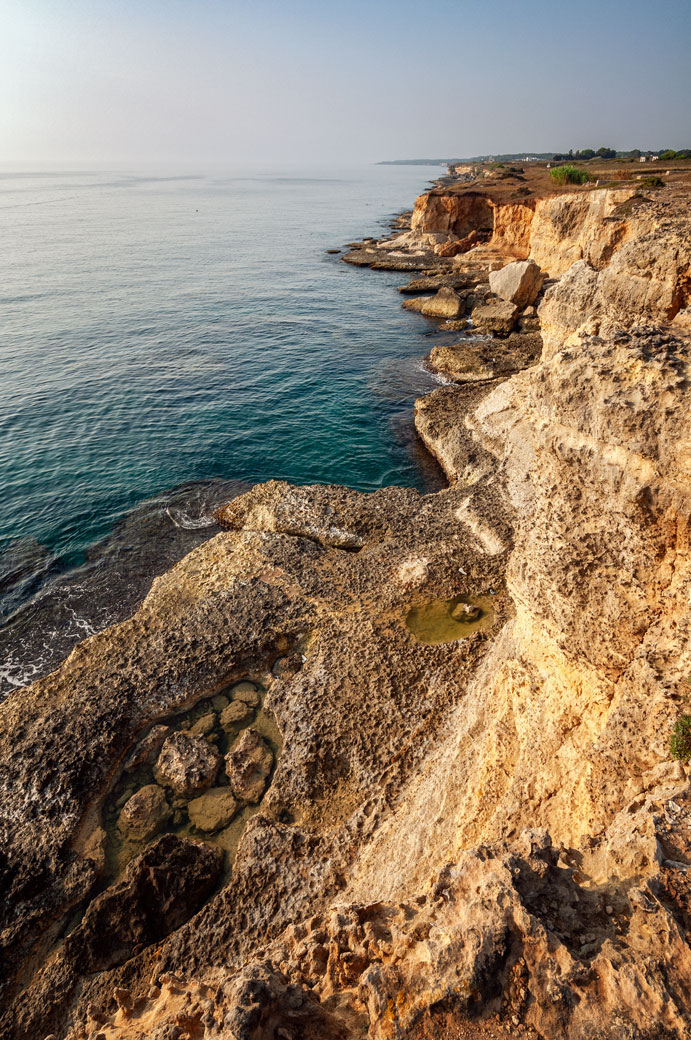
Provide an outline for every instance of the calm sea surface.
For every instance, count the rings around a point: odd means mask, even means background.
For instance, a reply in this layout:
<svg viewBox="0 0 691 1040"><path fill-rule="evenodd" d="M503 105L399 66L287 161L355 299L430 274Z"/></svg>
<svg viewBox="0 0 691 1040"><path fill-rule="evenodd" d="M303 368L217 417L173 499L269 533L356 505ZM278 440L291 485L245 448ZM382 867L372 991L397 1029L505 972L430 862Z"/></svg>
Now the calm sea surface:
<svg viewBox="0 0 691 1040"><path fill-rule="evenodd" d="M339 482L364 491L395 483L426 489L439 486L439 474L413 439L412 400L436 384L419 362L431 345L425 320L401 310L395 289L406 275L355 270L325 250L376 233L440 172L440 168L372 167L354 170L165 175L120 172L0 173L0 694L52 668L77 640L128 613L146 592L153 577L214 531L210 510L255 482L279 477L296 483Z"/></svg>

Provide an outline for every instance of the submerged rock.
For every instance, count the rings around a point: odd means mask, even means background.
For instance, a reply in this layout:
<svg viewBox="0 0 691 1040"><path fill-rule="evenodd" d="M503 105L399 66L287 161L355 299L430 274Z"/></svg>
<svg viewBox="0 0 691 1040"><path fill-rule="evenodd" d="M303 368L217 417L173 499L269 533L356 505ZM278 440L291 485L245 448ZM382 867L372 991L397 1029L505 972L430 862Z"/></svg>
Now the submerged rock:
<svg viewBox="0 0 691 1040"><path fill-rule="evenodd" d="M178 731L171 734L165 742L154 769L155 778L163 786L169 787L178 794L189 795L210 786L215 778L220 761L220 755L201 737L186 732Z"/></svg>
<svg viewBox="0 0 691 1040"><path fill-rule="evenodd" d="M250 728L244 731L236 743L226 756L226 771L234 793L241 800L252 803L257 803L263 795L273 763L273 754L267 743L255 729Z"/></svg>
<svg viewBox="0 0 691 1040"><path fill-rule="evenodd" d="M225 729L230 729L245 722L251 717L253 709L247 704L240 700L237 700L230 703L221 713L221 726Z"/></svg>
<svg viewBox="0 0 691 1040"><path fill-rule="evenodd" d="M223 828L229 824L239 808L239 804L234 797L229 787L217 787L209 790L188 803L188 813L191 824L199 830L210 833Z"/></svg>
<svg viewBox="0 0 691 1040"><path fill-rule="evenodd" d="M135 841L144 841L152 837L161 830L170 818L171 814L171 808L161 787L155 784L150 784L143 787L131 796L125 804L118 819L118 829L123 837Z"/></svg>
<svg viewBox="0 0 691 1040"><path fill-rule="evenodd" d="M126 761L125 768L129 770L134 769L143 764L152 761L158 752L165 738L169 731L169 727L164 725L155 725L137 746Z"/></svg>
<svg viewBox="0 0 691 1040"><path fill-rule="evenodd" d="M260 695L257 686L251 682L247 681L243 681L234 686L231 692L234 701L239 701L254 708L258 706L260 702Z"/></svg>
<svg viewBox="0 0 691 1040"><path fill-rule="evenodd" d="M473 621L478 619L481 615L481 611L479 607L473 604L469 604L464 602L459 602L451 611L451 617L457 621Z"/></svg>
<svg viewBox="0 0 691 1040"><path fill-rule="evenodd" d="M207 736L214 730L216 723L216 715L212 712L201 717L191 726L190 731L191 734L201 736Z"/></svg>

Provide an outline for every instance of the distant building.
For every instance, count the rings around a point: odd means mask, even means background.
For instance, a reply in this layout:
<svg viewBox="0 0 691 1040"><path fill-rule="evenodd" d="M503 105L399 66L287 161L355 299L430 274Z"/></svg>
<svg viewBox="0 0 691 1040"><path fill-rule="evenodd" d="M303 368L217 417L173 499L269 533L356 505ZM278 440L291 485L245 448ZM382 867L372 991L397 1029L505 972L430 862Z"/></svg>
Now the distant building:
<svg viewBox="0 0 691 1040"><path fill-rule="evenodd" d="M642 156L638 159L640 163L644 163L648 161L648 157L646 156Z"/></svg>

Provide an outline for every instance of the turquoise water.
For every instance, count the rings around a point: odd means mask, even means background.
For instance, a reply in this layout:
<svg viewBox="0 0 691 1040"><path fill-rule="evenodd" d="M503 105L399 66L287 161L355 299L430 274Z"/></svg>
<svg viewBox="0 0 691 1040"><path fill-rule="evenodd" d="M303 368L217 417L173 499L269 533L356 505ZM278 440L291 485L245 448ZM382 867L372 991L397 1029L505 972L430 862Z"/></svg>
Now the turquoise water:
<svg viewBox="0 0 691 1040"><path fill-rule="evenodd" d="M121 577L133 552L147 584L169 558L147 561L144 545L155 515L157 537L171 544L171 557L186 551L175 528L196 532L210 525L209 508L251 483L278 477L297 483L336 482L367 491L387 484L438 487L438 475L412 436L412 401L435 384L419 363L429 347L425 320L401 310L395 289L406 276L354 269L324 251L369 234L381 234L389 217L410 205L440 168L371 167L347 171L273 171L172 175L101 172L0 173L0 331L0 487L0 614L12 623L3 631L5 672L13 686L23 678L36 641L48 638L38 622L48 589L70 574L83 587L85 564L103 572L103 545L116 550ZM102 588L100 617L84 617L84 604L74 610L74 623L51 608L51 638L83 635L118 616ZM17 651L16 634L20 629L24 655Z"/></svg>

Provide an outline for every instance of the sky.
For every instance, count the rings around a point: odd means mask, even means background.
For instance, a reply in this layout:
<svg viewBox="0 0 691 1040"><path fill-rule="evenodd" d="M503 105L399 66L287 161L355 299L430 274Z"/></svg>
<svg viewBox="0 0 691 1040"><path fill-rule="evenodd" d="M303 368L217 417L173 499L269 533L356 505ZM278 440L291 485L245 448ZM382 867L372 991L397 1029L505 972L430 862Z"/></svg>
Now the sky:
<svg viewBox="0 0 691 1040"><path fill-rule="evenodd" d="M562 151L587 147L691 148L691 0L531 0L367 0L0 0L0 162L71 163L355 163L418 157L446 158L518 151Z"/></svg>

